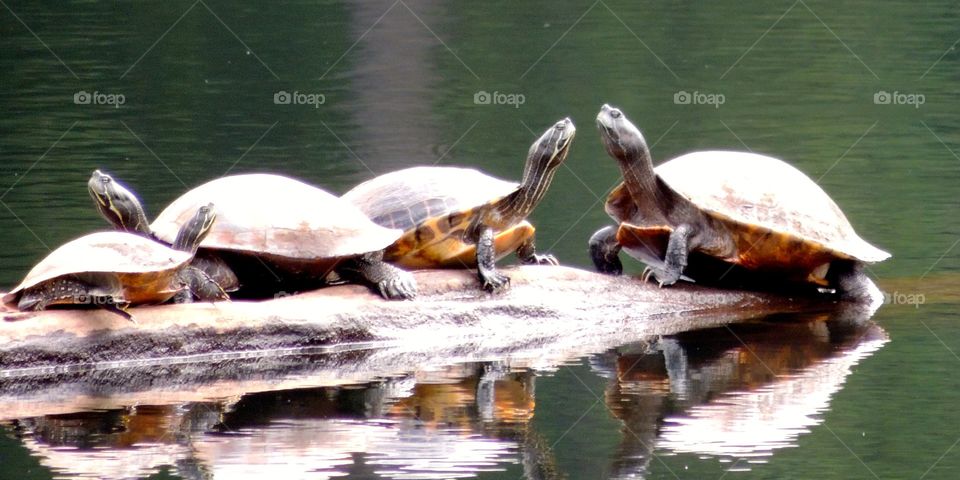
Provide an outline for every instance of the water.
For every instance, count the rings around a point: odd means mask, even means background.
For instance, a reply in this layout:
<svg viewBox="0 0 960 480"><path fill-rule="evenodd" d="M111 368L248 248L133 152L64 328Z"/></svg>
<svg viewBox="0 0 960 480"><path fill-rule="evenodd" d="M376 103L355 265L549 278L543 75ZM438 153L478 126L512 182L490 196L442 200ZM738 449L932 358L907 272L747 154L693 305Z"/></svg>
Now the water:
<svg viewBox="0 0 960 480"><path fill-rule="evenodd" d="M186 188L228 172L270 171L291 174L339 193L374 174L417 164L476 165L499 177L518 179L527 145L556 120L569 115L580 128L571 155L533 217L540 245L571 265L588 266L584 240L608 220L601 208L603 196L618 180L617 166L604 154L591 122L604 101L622 107L643 130L660 160L698 149L742 149L784 158L811 176L840 204L860 234L895 255L870 270L892 299L861 332L815 318L766 319L728 330L666 338L545 366L509 365L502 359L467 365L428 365L421 371L339 388L310 386L310 375L284 389L235 379L221 390L201 379L164 399L149 390L114 397L91 394L44 404L16 422L7 422L0 437L0 477L36 478L89 476L183 478L279 471L322 477L348 471L359 479L374 476L516 478L638 476L660 478L755 478L810 477L953 478L960 464L956 371L960 341L956 320L958 260L957 182L960 172L956 6L947 2L796 2L720 2L697 4L616 2L492 4L389 2L303 2L268 8L248 2L7 3L0 20L3 117L0 121L0 285L12 285L52 247L103 226L84 190L89 171L101 167L138 189L152 215ZM274 104L275 93L300 93L298 100L323 104ZM499 93L498 100L520 104L475 104L478 92ZM75 104L78 92L98 93L94 100L122 105Z"/></svg>

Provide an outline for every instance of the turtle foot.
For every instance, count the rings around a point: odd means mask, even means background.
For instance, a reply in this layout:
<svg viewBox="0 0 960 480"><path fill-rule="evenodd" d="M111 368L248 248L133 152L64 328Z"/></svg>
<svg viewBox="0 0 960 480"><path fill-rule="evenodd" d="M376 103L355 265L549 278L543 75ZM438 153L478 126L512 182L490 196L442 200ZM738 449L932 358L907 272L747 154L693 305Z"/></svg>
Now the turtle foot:
<svg viewBox="0 0 960 480"><path fill-rule="evenodd" d="M659 287L671 286L677 282L682 277L678 271L669 271L658 268L647 266L644 270L641 276L641 281L646 282L653 278L658 283Z"/></svg>
<svg viewBox="0 0 960 480"><path fill-rule="evenodd" d="M524 260L523 264L540 265L550 265L555 266L559 265L559 261L554 255L550 254L534 254L529 258Z"/></svg>
<svg viewBox="0 0 960 480"><path fill-rule="evenodd" d="M381 281L377 283L378 290L382 297L389 300L397 300L412 299L416 297L417 293L417 285L412 275L407 272L402 272L402 274Z"/></svg>
<svg viewBox="0 0 960 480"><path fill-rule="evenodd" d="M491 293L499 293L507 289L510 284L510 278L507 276L497 272L493 272L481 278L483 291L484 290Z"/></svg>

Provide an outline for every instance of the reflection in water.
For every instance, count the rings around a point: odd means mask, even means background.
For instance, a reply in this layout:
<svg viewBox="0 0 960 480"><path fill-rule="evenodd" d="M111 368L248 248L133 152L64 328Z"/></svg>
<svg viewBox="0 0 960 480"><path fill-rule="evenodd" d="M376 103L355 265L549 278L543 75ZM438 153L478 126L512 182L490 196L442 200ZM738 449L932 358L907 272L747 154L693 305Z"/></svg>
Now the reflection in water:
<svg viewBox="0 0 960 480"><path fill-rule="evenodd" d="M398 378L359 386L310 388L246 394L233 402L199 402L173 406L147 406L30 418L13 422L15 432L44 465L67 478L129 478L147 476L167 465L183 478L263 478L271 474L289 478L326 478L362 474L388 478L466 478L483 471L503 470L506 465L520 463L528 478L557 478L547 444L528 428L533 414L533 374L528 371L511 371L501 364L458 365L418 378Z"/></svg>
<svg viewBox="0 0 960 480"><path fill-rule="evenodd" d="M830 318L826 315L803 320L751 323L682 334L652 343L619 348L595 359L594 367L611 378L605 400L611 412L623 422L623 438L614 461L614 478L642 478L653 455L681 453L715 456L742 469L745 464L764 463L777 449L796 446L798 437L823 421L819 415L828 410L831 396L839 390L854 366L888 341L886 334L877 324Z"/></svg>
<svg viewBox="0 0 960 480"><path fill-rule="evenodd" d="M15 435L46 466L65 478L143 478L166 468L183 478L331 478L350 475L359 478L468 478L487 471L520 470L525 478L562 478L549 440L533 428L535 409L535 373L496 361L426 369L359 385L316 387L247 393L213 401L184 402L173 405L150 405L150 392L140 394L141 400L124 408L24 418L11 423ZM762 462L780 448L795 446L799 437L821 422L820 417L855 365L886 342L886 333L872 322L808 314L802 318L778 318L671 336L617 348L589 359L595 371L610 379L604 397L610 412L623 423L620 444L611 457L613 478L644 478L654 455L681 453L714 456L737 467Z"/></svg>

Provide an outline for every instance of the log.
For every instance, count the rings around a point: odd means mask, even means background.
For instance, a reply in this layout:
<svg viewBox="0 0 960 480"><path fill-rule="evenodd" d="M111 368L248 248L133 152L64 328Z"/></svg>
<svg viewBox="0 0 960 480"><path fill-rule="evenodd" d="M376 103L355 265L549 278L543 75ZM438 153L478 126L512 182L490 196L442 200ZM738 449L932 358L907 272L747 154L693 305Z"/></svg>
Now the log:
<svg viewBox="0 0 960 480"><path fill-rule="evenodd" d="M502 269L512 278L511 289L495 296L480 291L471 272L446 270L416 272L421 294L413 301L385 301L362 286L343 285L266 300L138 307L131 309L136 325L110 312L95 310L56 310L27 314L7 313L20 320L0 322L0 403L20 406L0 417L20 417L42 412L109 407L146 392L163 403L232 396L243 392L360 383L435 366L471 361L496 360L527 368L552 368L565 361L656 336L718 326L789 311L821 315L838 309L827 302L755 292L720 290L685 284L663 289L631 277L613 277L568 267L525 266ZM854 318L869 317L870 312L857 307Z"/></svg>
<svg viewBox="0 0 960 480"><path fill-rule="evenodd" d="M630 277L613 277L568 267L521 266L503 269L512 279L511 289L495 296L478 290L476 277L468 271L442 270L414 272L419 284L419 297L411 301L385 301L362 286L342 285L260 301L241 301L136 307L130 310L136 324L104 310L55 310L33 313L7 313L8 320L0 324L0 370L77 365L100 362L145 360L206 354L340 346L390 341L422 346L482 342L506 348L567 338L603 344L609 340L665 334L718 325L777 312L800 310L812 306L810 299L793 299L771 294L710 289L686 283L665 289Z"/></svg>

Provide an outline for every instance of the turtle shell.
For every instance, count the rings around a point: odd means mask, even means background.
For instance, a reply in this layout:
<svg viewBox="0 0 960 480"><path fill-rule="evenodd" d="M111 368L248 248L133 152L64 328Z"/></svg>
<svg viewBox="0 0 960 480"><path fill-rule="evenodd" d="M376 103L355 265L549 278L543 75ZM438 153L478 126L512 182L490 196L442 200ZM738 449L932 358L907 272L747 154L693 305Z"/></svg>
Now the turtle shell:
<svg viewBox="0 0 960 480"><path fill-rule="evenodd" d="M356 207L318 188L288 177L269 174L246 174L219 178L194 188L174 201L156 218L151 227L160 240L173 242L180 227L201 206L211 202L216 204L217 220L201 244L202 248L258 255L262 254L295 262L309 263L354 256L383 249L399 237L401 232L382 227L372 222Z"/></svg>
<svg viewBox="0 0 960 480"><path fill-rule="evenodd" d="M191 255L187 252L178 251L142 236L123 232L98 232L75 239L56 249L34 267L20 284L3 297L3 303L14 303L18 293L26 289L57 278L79 274L85 278L104 276L118 280L122 288L125 300L133 304L152 303L161 303L171 298L180 288L176 280L177 271L191 260Z"/></svg>
<svg viewBox="0 0 960 480"><path fill-rule="evenodd" d="M778 159L753 153L722 151L704 151L687 154L666 162L654 169L659 179L680 195L725 226L733 235L737 248L733 256L724 260L752 268L801 266L797 264L816 263L832 257L871 262L881 261L891 256L860 238L839 207L816 183L798 169ZM625 188L621 183L608 197L607 212L620 221L629 222L638 216Z"/></svg>
<svg viewBox="0 0 960 480"><path fill-rule="evenodd" d="M411 268L451 266L460 268L475 264L475 246L464 242L463 236L470 223L484 209L517 189L518 184L493 177L473 169L453 167L414 167L385 174L359 185L340 197L356 206L378 224L403 230L403 235L386 251L385 258ZM515 249L526 236L532 235L533 227L523 221L519 229L512 228L496 233L495 248L499 259Z"/></svg>

